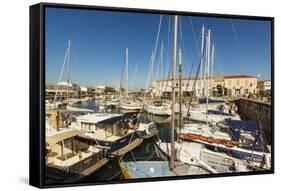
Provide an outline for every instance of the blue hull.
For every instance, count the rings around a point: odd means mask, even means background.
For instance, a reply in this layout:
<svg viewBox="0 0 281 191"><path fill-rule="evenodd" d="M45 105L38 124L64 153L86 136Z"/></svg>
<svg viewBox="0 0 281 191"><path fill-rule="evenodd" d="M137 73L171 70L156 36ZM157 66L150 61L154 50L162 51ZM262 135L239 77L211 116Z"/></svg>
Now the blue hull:
<svg viewBox="0 0 281 191"><path fill-rule="evenodd" d="M243 160L252 161L259 163L261 163L263 160L263 155L259 155L253 154L249 152L238 151L230 148L226 148L213 145L205 143L204 142L205 147L210 150L217 152L218 151L225 153L235 158Z"/></svg>

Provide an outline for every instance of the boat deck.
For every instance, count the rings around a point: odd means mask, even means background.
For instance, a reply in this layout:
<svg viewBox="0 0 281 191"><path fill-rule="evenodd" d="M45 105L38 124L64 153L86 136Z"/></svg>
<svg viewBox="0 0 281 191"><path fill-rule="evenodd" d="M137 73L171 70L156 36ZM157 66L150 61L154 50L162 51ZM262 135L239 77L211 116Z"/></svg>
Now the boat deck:
<svg viewBox="0 0 281 191"><path fill-rule="evenodd" d="M97 130L95 130L94 133L90 132L87 132L80 135L79 136L84 138L91 139L101 140L105 141L114 142L124 137L124 136L120 137L122 136L111 135L107 135L107 132L105 130L101 129ZM125 136L126 136L126 135L135 132L132 130L128 130L128 132L127 132Z"/></svg>
<svg viewBox="0 0 281 191"><path fill-rule="evenodd" d="M176 176L196 175L197 174L208 174L208 172L196 166L184 164L185 163L176 163L176 167L173 171L170 169L169 162L167 161L137 161L133 162L124 162L120 163L120 167L122 172L125 179L146 178L150 178Z"/></svg>
<svg viewBox="0 0 281 191"><path fill-rule="evenodd" d="M112 153L111 152L111 156L120 156L132 150L138 146L142 143L143 139L139 138L134 139L131 143L130 143L124 147Z"/></svg>
<svg viewBox="0 0 281 191"><path fill-rule="evenodd" d="M96 171L105 165L109 162L109 159L105 158L102 159L98 161L92 166L81 172L80 174L84 176L87 176Z"/></svg>

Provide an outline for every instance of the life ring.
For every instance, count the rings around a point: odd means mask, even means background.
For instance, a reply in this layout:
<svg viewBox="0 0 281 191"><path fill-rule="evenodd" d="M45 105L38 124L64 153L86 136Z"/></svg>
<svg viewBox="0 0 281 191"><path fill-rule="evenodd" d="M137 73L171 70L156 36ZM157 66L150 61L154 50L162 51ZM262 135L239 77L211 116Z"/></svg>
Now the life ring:
<svg viewBox="0 0 281 191"><path fill-rule="evenodd" d="M147 124L146 128L145 126L145 131L147 135L149 135L153 132L150 132L150 127L153 126L152 128L155 129L156 128L153 122L149 122L151 123Z"/></svg>

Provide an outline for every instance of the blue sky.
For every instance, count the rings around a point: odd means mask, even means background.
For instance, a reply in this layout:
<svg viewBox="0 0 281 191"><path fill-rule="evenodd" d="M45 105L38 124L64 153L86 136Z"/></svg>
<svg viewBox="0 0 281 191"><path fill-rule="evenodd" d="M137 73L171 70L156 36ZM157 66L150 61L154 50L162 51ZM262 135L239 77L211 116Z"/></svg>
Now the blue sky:
<svg viewBox="0 0 281 191"><path fill-rule="evenodd" d="M125 60L125 48L128 47L129 51L129 86L136 88L145 87L149 69L149 63L152 50L154 49L160 17L158 14L150 14L119 12L97 11L91 10L46 8L46 79L47 83L56 82L58 81L65 54L68 39L71 39L72 45L70 74L71 80L86 86L103 85L118 87L120 83ZM271 79L271 44L270 40L271 30L270 22L257 20L247 20L214 18L181 16L179 20L178 47L182 47L183 61L183 72L186 77L189 74L192 63L194 63L194 67L198 68L198 57L196 53L196 45L200 47L200 31L203 22L206 27L211 27L212 34L211 38L215 45L215 52L214 75L228 75L245 74L254 75L261 74L260 79ZM158 78L166 76L171 64L172 32L173 18L168 15L163 15L156 56L156 60L155 64L159 64L161 42L163 42L164 47L163 70L158 71ZM62 80L66 80L66 72L65 70ZM196 72L194 68L192 74L194 76ZM156 68L154 71L154 78L156 75Z"/></svg>

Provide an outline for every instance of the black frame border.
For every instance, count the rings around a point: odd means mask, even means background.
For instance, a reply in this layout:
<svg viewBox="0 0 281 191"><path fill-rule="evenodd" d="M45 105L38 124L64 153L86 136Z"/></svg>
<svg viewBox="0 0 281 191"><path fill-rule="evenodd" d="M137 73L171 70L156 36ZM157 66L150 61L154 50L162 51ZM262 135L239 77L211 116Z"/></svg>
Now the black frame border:
<svg viewBox="0 0 281 191"><path fill-rule="evenodd" d="M30 87L29 98L29 129L29 184L39 188L50 188L76 186L99 185L130 183L175 180L181 180L203 178L228 177L237 176L254 175L273 174L275 167L275 160L274 156L275 150L274 140L275 136L274 131L275 127L274 120L274 86L274 35L274 17L267 17L243 15L222 14L179 11L133 8L84 5L68 4L48 3L41 3L30 6L29 12L30 14L30 49L30 72L29 83ZM220 18L244 19L253 20L262 20L271 22L271 92L272 99L271 104L271 132L272 136L271 143L271 158L272 166L271 170L251 172L225 173L205 175L194 175L170 177L149 178L141 179L124 180L114 181L106 181L75 183L45 184L45 160L44 156L45 146L45 126L44 122L45 116L45 39L45 9L50 7L55 8L76 9L93 10L110 11L123 12L142 13L157 14L194 16Z"/></svg>

